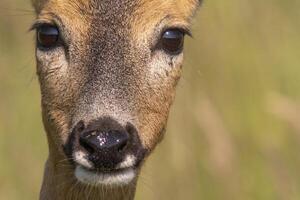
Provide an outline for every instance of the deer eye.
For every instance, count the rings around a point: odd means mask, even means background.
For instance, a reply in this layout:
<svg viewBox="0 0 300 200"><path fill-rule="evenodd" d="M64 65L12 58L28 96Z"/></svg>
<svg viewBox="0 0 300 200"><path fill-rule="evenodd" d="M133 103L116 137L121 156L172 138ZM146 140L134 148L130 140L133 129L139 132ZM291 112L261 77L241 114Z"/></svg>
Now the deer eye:
<svg viewBox="0 0 300 200"><path fill-rule="evenodd" d="M37 40L38 46L49 49L50 48L56 46L57 42L58 44L59 36L59 31L57 27L52 25L41 25L41 26L37 28Z"/></svg>
<svg viewBox="0 0 300 200"><path fill-rule="evenodd" d="M167 29L163 34L161 39L161 43L163 50L167 51L166 52L175 55L173 54L178 54L182 52L183 48L184 40L184 32L178 29Z"/></svg>

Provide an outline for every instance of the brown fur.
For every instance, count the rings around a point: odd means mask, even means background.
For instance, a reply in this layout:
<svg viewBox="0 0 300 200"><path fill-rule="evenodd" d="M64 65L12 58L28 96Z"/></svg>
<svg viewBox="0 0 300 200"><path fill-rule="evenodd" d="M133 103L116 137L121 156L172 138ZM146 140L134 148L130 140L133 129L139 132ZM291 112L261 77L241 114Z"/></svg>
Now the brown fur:
<svg viewBox="0 0 300 200"><path fill-rule="evenodd" d="M37 71L40 81L42 97L43 119L49 143L49 157L46 165L43 185L40 199L109 199L113 200L134 198L135 184L117 188L98 188L83 185L76 180L73 174L73 170L67 161L61 147L66 141L72 127L81 119L89 121L102 115L112 115L119 120L123 119L132 122L138 128L142 144L150 153L162 137L167 120L170 107L175 94L175 87L181 75L182 55L172 59L159 52L151 52L151 46L157 29L176 26L189 27L190 20L199 4L199 0L33 0L33 4L37 14L37 22L54 22L64 27L64 37L69 46L67 51L59 47L55 52L46 53L37 51Z"/></svg>

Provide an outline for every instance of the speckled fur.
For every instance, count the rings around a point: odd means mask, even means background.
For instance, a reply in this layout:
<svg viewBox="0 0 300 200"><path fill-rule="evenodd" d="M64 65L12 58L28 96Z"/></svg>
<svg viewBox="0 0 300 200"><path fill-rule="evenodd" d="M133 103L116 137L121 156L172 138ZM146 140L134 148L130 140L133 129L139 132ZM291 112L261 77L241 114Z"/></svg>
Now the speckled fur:
<svg viewBox="0 0 300 200"><path fill-rule="evenodd" d="M43 120L47 134L49 146L49 157L46 165L44 179L40 199L62 200L67 199L106 199L111 200L134 199L136 181L130 185L119 188L100 188L81 185L74 177L73 169L66 160L62 147L66 142L72 128L78 121L83 119L87 122L102 116L109 116L124 124L130 122L137 127L142 144L150 153L162 138L166 124L170 107L173 101L176 85L180 77L183 55L171 56L160 50L153 50L156 42L164 28L177 26L188 27L191 19L199 4L199 0L32 0L37 14L37 21L54 23L58 24L67 49L61 46L46 52L37 49L37 72L40 80L42 99Z"/></svg>

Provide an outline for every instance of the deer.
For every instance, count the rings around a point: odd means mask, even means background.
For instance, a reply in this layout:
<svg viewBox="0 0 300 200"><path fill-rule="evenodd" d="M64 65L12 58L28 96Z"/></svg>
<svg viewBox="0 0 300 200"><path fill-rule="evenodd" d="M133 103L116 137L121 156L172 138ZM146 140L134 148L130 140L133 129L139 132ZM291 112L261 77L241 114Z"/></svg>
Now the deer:
<svg viewBox="0 0 300 200"><path fill-rule="evenodd" d="M184 38L189 35L193 17L200 6L200 0L32 0L32 4L36 14L31 30L35 31L36 39L36 69L40 87L41 96L42 118L47 138L49 152L45 166L40 195L40 200L54 200L79 199L132 200L135 196L137 182L143 165L148 157L162 139L166 129L169 112L175 96L176 86L182 74Z"/></svg>

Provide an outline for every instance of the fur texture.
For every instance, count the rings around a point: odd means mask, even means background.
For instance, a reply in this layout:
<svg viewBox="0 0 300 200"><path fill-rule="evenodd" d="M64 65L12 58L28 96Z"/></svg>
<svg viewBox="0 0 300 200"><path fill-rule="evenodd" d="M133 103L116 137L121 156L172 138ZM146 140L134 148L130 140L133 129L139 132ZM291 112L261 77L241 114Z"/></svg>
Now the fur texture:
<svg viewBox="0 0 300 200"><path fill-rule="evenodd" d="M173 101L176 86L181 74L183 55L170 56L155 46L164 29L176 27L187 29L194 14L199 4L199 0L33 0L33 5L37 14L36 23L50 23L58 26L64 44L49 51L36 50L37 63L37 71L41 87L42 100L43 120L49 143L49 157L46 165L43 185L41 191L40 199L109 199L113 200L134 198L136 181L128 185L117 187L93 187L78 182L74 175L74 169L66 159L62 147L66 142L73 127L77 122L83 119L87 122L102 116L109 116L124 124L130 122L137 127L141 142L149 154L162 138L166 125L170 107Z"/></svg>

